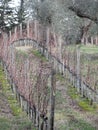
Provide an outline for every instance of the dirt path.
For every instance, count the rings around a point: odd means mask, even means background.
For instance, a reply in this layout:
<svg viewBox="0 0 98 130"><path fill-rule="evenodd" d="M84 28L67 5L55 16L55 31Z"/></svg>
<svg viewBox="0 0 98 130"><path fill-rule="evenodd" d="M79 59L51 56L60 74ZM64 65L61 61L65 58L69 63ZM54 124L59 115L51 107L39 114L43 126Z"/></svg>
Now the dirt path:
<svg viewBox="0 0 98 130"><path fill-rule="evenodd" d="M21 47L16 47L17 50L28 52L31 48L32 50L32 46L19 46Z"/></svg>

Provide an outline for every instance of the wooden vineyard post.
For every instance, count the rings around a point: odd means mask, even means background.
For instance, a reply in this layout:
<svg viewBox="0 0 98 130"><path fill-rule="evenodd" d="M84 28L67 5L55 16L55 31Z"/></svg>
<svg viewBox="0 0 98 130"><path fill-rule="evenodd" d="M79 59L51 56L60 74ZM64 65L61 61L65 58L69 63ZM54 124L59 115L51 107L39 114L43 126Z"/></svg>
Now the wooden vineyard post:
<svg viewBox="0 0 98 130"><path fill-rule="evenodd" d="M17 27L15 27L14 32L14 40L17 40Z"/></svg>
<svg viewBox="0 0 98 130"><path fill-rule="evenodd" d="M29 39L30 33L30 22L28 20L27 25L27 36Z"/></svg>
<svg viewBox="0 0 98 130"><path fill-rule="evenodd" d="M56 74L54 70L52 68L51 77L51 82L50 95L50 111L49 124L49 130L54 130L54 116L55 104L55 100L56 86L56 80L55 76Z"/></svg>
<svg viewBox="0 0 98 130"><path fill-rule="evenodd" d="M22 38L22 22L20 25L20 38Z"/></svg>
<svg viewBox="0 0 98 130"><path fill-rule="evenodd" d="M60 61L61 62L62 62L62 42L61 35L58 40L59 44L59 51L58 49L59 53L59 56L58 57ZM59 67L59 72L62 73L62 71L61 64L59 64L58 69Z"/></svg>
<svg viewBox="0 0 98 130"><path fill-rule="evenodd" d="M61 35L59 38L59 56L61 62L62 59L62 44Z"/></svg>
<svg viewBox="0 0 98 130"><path fill-rule="evenodd" d="M11 44L12 35L11 31L9 31L10 42Z"/></svg>
<svg viewBox="0 0 98 130"><path fill-rule="evenodd" d="M91 44L94 45L94 40L92 36L91 39Z"/></svg>
<svg viewBox="0 0 98 130"><path fill-rule="evenodd" d="M88 42L88 37L84 38L86 39L86 43L85 43L87 46Z"/></svg>
<svg viewBox="0 0 98 130"><path fill-rule="evenodd" d="M65 68L64 57L63 60L63 75L65 75Z"/></svg>
<svg viewBox="0 0 98 130"><path fill-rule="evenodd" d="M98 45L98 40L97 35L95 39L96 41L95 45Z"/></svg>
<svg viewBox="0 0 98 130"><path fill-rule="evenodd" d="M47 32L46 37L47 35L46 41L47 53L47 60L48 58L49 46L49 41L50 31L49 27L47 27L47 31L46 34Z"/></svg>
<svg viewBox="0 0 98 130"><path fill-rule="evenodd" d="M79 93L80 91L80 46L78 46L77 51L77 89Z"/></svg>
<svg viewBox="0 0 98 130"><path fill-rule="evenodd" d="M34 35L36 41L37 39L37 21L35 19L34 24Z"/></svg>

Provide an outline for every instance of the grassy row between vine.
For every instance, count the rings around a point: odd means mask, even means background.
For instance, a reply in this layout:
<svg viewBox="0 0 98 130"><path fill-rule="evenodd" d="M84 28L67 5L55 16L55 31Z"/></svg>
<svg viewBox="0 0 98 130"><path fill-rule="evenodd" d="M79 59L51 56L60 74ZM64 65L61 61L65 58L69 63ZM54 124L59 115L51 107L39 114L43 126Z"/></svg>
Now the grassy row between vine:
<svg viewBox="0 0 98 130"><path fill-rule="evenodd" d="M10 85L5 77L6 77L4 73L3 67L1 65L0 67L0 84L2 88L2 92L1 90L0 94L3 93L3 94L7 100L11 109L12 118L9 119L8 117L0 117L0 130L28 130L26 129L31 130L35 130L35 128L33 128L32 123L27 116L25 112L23 112L19 105L19 103L17 101L15 96L12 92Z"/></svg>
<svg viewBox="0 0 98 130"><path fill-rule="evenodd" d="M32 53L38 58L45 62L47 62L48 61L45 56L41 54L38 50L33 50Z"/></svg>
<svg viewBox="0 0 98 130"><path fill-rule="evenodd" d="M92 125L88 120L88 118L86 121L86 114L90 114L92 115L94 114L95 116L97 108L97 104L90 105L90 101L88 99L84 98L78 93L76 88L75 88L70 84L69 83L68 79L65 77L59 74L57 74L56 77L58 85L59 86L58 89L56 91L56 104L55 109L56 107L55 114L55 118L56 126L58 129L59 130L97 130L95 125L94 125L92 121ZM73 103L73 107L72 104L69 104L71 103ZM59 88L60 86L61 88L60 90ZM83 115L81 114L83 111ZM60 85L61 82L61 86ZM78 113L77 111L78 109ZM84 114L85 112L85 116ZM69 100L69 103L68 102Z"/></svg>
<svg viewBox="0 0 98 130"><path fill-rule="evenodd" d="M84 97L83 97L78 93L76 88L75 87L71 87L71 85L68 90L68 93L72 99L72 100L76 100L77 104L85 111L93 112L96 111L97 107L98 107L96 103L93 103L91 106L90 102L92 102L88 99Z"/></svg>

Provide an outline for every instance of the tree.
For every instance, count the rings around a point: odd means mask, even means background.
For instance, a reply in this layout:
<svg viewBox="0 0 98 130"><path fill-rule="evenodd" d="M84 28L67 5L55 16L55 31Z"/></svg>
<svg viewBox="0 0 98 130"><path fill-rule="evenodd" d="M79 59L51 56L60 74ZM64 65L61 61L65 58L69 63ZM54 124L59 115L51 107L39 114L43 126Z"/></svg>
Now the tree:
<svg viewBox="0 0 98 130"><path fill-rule="evenodd" d="M19 8L17 12L17 15L18 23L22 23L25 19L26 15L24 7L24 0L20 0L20 4Z"/></svg>
<svg viewBox="0 0 98 130"><path fill-rule="evenodd" d="M2 30L6 30L10 28L10 27L13 23L12 16L13 12L13 8L11 8L9 4L10 4L11 0L1 0L0 3L0 23L1 27L0 27Z"/></svg>
<svg viewBox="0 0 98 130"><path fill-rule="evenodd" d="M71 11L67 8L67 5L66 7L64 6L68 4L67 0L66 3L66 4L62 2L64 1L53 0L55 1L50 0L46 0L40 4L38 12L38 17L40 21L44 24L51 26L52 26L53 30L57 33L62 36L65 41L67 39L66 43L74 43L78 42L82 41L78 38L81 37L82 33L80 32L83 21L78 17Z"/></svg>
<svg viewBox="0 0 98 130"><path fill-rule="evenodd" d="M82 0L52 0L43 0L45 1L41 2L38 8L38 14L37 12L38 18L43 24L44 24L52 26L53 30L55 30L55 32L62 36L65 41L67 39L66 43L70 44L75 43L80 43L83 36L86 30L87 33L88 32L90 28L93 29L93 22L90 25L91 21L94 21L96 23L97 23L97 19L98 15L97 16L98 8L98 1L96 0L86 0L88 1ZM84 23L86 22L87 24ZM90 27L92 26L92 28ZM90 32L92 32L91 30Z"/></svg>
<svg viewBox="0 0 98 130"><path fill-rule="evenodd" d="M70 0L71 3L68 8L76 13L76 15L82 18L87 18L93 21L98 24L98 0L85 0L87 1L83 0Z"/></svg>
<svg viewBox="0 0 98 130"><path fill-rule="evenodd" d="M39 8L43 1L44 2L46 0L27 0L24 2L25 8L26 10L29 18L36 19L38 18L38 12Z"/></svg>

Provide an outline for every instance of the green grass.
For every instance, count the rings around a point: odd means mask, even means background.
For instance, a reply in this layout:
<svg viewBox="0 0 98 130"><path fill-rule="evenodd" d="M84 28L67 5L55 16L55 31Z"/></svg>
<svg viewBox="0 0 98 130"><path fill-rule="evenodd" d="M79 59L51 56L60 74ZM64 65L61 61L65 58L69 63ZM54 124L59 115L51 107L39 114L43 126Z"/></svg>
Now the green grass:
<svg viewBox="0 0 98 130"><path fill-rule="evenodd" d="M3 70L1 66L0 67L0 83L2 87L2 92L3 94L7 99L11 109L11 113L14 115L10 118L12 119L10 119L6 117L0 117L0 130L27 130L25 129L31 130L35 130L32 125L32 123L28 118L25 112L22 111L19 105L19 104L16 99L14 94L12 94L12 91L10 86L7 80L6 78L5 80L5 75Z"/></svg>
<svg viewBox="0 0 98 130"><path fill-rule="evenodd" d="M62 82L63 81L65 80L64 76L59 73L56 73L56 78L57 82L58 80Z"/></svg>
<svg viewBox="0 0 98 130"><path fill-rule="evenodd" d="M32 51L32 52L35 56L43 61L47 61L47 58L46 60L45 56L42 55L39 51L35 50Z"/></svg>
<svg viewBox="0 0 98 130"><path fill-rule="evenodd" d="M22 111L20 108L20 106L18 104L17 100L15 99L15 95L12 94L11 89L11 88L8 82L5 78L4 72L3 71L1 66L0 68L0 81L2 88L3 92L7 98L8 101L10 105L10 107L14 116L18 116L21 115Z"/></svg>
<svg viewBox="0 0 98 130"><path fill-rule="evenodd" d="M81 52L91 54L98 53L98 46L94 45L86 45L88 46L84 45L68 45L70 46L66 46L66 50L71 51L71 52L74 51L79 47L80 47L80 50Z"/></svg>
<svg viewBox="0 0 98 130"><path fill-rule="evenodd" d="M68 91L68 93L73 100L76 100L78 106L79 104L80 108L81 108L85 111L91 112L95 112L97 108L97 105L96 104L90 105L90 100L83 97L81 97L80 93L79 95L76 88L72 87L69 86Z"/></svg>
<svg viewBox="0 0 98 130"><path fill-rule="evenodd" d="M63 98L61 91L57 90L56 91L56 104L57 110L60 106L61 102L64 102L62 101L66 102Z"/></svg>
<svg viewBox="0 0 98 130"><path fill-rule="evenodd" d="M11 130L11 124L10 120L9 120L5 118L0 118L0 130Z"/></svg>
<svg viewBox="0 0 98 130"><path fill-rule="evenodd" d="M68 91L68 93L72 99L76 99L79 98L79 95L76 88L69 86Z"/></svg>
<svg viewBox="0 0 98 130"><path fill-rule="evenodd" d="M28 119L17 118L11 119L7 119L3 117L1 118L0 119L0 130L34 130L36 129L32 127L32 123L28 121L26 120Z"/></svg>
<svg viewBox="0 0 98 130"><path fill-rule="evenodd" d="M85 120L78 119L80 120L74 119L70 119L72 120L67 121L69 122L65 121L64 124L59 125L59 130L96 130L96 128L95 128L90 124L89 123L84 121Z"/></svg>
<svg viewBox="0 0 98 130"><path fill-rule="evenodd" d="M88 99L83 99L85 98L81 99L78 103L78 104L83 110L93 112L96 110L96 104L92 105L91 107L90 102Z"/></svg>
<svg viewBox="0 0 98 130"><path fill-rule="evenodd" d="M25 57L29 57L28 56L27 52L21 50L17 50L17 54L21 55Z"/></svg>
<svg viewBox="0 0 98 130"><path fill-rule="evenodd" d="M92 127L91 124L88 123L83 121L84 120L71 120L69 124L70 130L96 130L96 128Z"/></svg>
<svg viewBox="0 0 98 130"><path fill-rule="evenodd" d="M19 62L17 63L21 62L21 56L22 58L22 59L26 60L28 58L28 54L26 52L21 50L17 50L16 55L16 60L15 58L16 62Z"/></svg>
<svg viewBox="0 0 98 130"><path fill-rule="evenodd" d="M87 53L91 54L98 53L98 46L92 46L94 45L87 46L83 45L85 46L82 45L80 49L82 51L80 52Z"/></svg>

